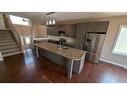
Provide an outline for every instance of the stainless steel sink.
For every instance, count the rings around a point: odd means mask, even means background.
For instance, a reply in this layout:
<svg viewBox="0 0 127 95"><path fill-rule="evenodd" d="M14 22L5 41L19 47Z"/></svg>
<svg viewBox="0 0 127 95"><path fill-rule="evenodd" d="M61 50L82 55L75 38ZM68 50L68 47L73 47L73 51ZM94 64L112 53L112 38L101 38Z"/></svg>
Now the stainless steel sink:
<svg viewBox="0 0 127 95"><path fill-rule="evenodd" d="M60 45L57 45L58 48L67 49L68 49L68 47Z"/></svg>

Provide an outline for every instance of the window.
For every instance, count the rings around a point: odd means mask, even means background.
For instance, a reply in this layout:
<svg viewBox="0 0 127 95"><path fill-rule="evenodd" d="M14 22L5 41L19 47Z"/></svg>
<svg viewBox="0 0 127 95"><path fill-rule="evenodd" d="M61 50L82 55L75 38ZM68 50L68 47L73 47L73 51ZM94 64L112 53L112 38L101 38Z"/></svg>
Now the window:
<svg viewBox="0 0 127 95"><path fill-rule="evenodd" d="M2 13L0 13L0 28L1 30L5 28L4 25L3 16L2 18Z"/></svg>
<svg viewBox="0 0 127 95"><path fill-rule="evenodd" d="M25 25L29 25L29 19L21 17L10 15L10 18L13 24Z"/></svg>
<svg viewBox="0 0 127 95"><path fill-rule="evenodd" d="M120 26L116 39L114 44L113 51L112 53L115 54L127 56L127 25L123 25L121 26Z"/></svg>
<svg viewBox="0 0 127 95"><path fill-rule="evenodd" d="M30 37L25 37L25 44L29 45L30 43Z"/></svg>

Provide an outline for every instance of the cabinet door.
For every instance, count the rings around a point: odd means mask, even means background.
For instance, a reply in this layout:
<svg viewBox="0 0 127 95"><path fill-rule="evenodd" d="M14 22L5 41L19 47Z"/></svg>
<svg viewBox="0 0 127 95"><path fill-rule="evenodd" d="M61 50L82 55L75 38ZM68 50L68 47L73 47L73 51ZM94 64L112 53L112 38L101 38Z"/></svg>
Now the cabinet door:
<svg viewBox="0 0 127 95"><path fill-rule="evenodd" d="M88 26L88 32L96 32L96 22L90 22Z"/></svg>
<svg viewBox="0 0 127 95"><path fill-rule="evenodd" d="M76 46L75 47L79 49L83 49L84 44L85 40L85 35L88 30L88 23L80 23L82 24L77 24L76 35Z"/></svg>
<svg viewBox="0 0 127 95"><path fill-rule="evenodd" d="M58 36L58 34L59 36L58 31L65 31L65 36L68 37L75 37L75 25L71 24L66 24L68 25L61 25L49 26L47 29L48 35Z"/></svg>
<svg viewBox="0 0 127 95"><path fill-rule="evenodd" d="M109 21L105 21L101 22L90 22L88 28L88 32L107 32L107 28L108 28Z"/></svg>
<svg viewBox="0 0 127 95"><path fill-rule="evenodd" d="M56 26L49 26L48 25L47 30L48 35L58 36L58 27Z"/></svg>
<svg viewBox="0 0 127 95"><path fill-rule="evenodd" d="M65 36L70 37L75 37L75 25L73 24L69 24L71 25L66 25L64 26L65 32Z"/></svg>
<svg viewBox="0 0 127 95"><path fill-rule="evenodd" d="M95 32L107 32L108 24L109 26L109 21L106 21L102 22L96 22L96 23L95 27L96 26L95 30L97 31Z"/></svg>
<svg viewBox="0 0 127 95"><path fill-rule="evenodd" d="M68 37L75 37L75 25L71 24L67 24L65 25L58 25L57 27L59 32L60 31L65 31L65 36Z"/></svg>

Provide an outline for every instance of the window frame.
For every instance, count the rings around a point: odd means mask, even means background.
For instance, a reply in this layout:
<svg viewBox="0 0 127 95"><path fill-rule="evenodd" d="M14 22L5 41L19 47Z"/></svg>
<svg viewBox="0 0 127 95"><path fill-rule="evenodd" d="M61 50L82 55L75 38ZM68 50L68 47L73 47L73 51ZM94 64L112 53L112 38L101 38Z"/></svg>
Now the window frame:
<svg viewBox="0 0 127 95"><path fill-rule="evenodd" d="M114 51L119 37L120 33L122 28L127 28L127 25L120 25L117 31L116 37L115 37L112 49L111 54L121 56L127 57L127 53L118 53Z"/></svg>
<svg viewBox="0 0 127 95"><path fill-rule="evenodd" d="M19 25L26 26L30 26L30 19L24 17L13 15L9 15L9 17L12 23L15 25ZM28 25L22 24L13 23L13 21L11 20L11 16L19 18L22 18L22 20L25 19L29 20L28 21Z"/></svg>

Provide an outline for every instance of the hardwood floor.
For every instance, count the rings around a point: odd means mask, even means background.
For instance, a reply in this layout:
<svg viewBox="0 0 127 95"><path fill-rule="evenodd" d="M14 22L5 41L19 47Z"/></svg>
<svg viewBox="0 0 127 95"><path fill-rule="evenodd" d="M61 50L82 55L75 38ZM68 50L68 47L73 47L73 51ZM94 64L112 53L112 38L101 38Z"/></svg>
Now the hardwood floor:
<svg viewBox="0 0 127 95"><path fill-rule="evenodd" d="M45 58L41 57L38 59L36 59L33 53L29 50L27 50L27 51L24 55L20 54L4 58L4 64L0 64L0 82L3 83L49 83L47 82L54 83L116 83L127 82L127 70L120 67L115 66L111 64L104 64L106 63L99 64L95 64L89 61L85 62L85 66L84 66L83 70L80 75L75 75L77 74L73 73L72 79L68 79L67 75L67 71L65 67L61 66L58 65Z"/></svg>

